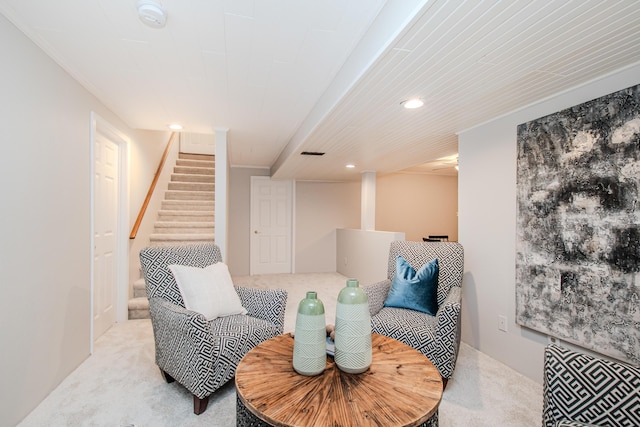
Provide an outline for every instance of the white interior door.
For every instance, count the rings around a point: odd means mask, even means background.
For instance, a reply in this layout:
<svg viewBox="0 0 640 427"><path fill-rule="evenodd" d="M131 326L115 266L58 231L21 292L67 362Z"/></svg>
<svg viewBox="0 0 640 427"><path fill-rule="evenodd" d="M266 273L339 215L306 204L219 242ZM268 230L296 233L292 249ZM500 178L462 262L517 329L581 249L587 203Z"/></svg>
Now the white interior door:
<svg viewBox="0 0 640 427"><path fill-rule="evenodd" d="M188 133L182 132L180 135L180 151L183 153L215 155L215 135Z"/></svg>
<svg viewBox="0 0 640 427"><path fill-rule="evenodd" d="M100 337L116 321L116 302L118 274L117 239L118 234L119 174L119 146L101 133L97 133L94 140L94 254L93 322L93 336L94 340Z"/></svg>
<svg viewBox="0 0 640 427"><path fill-rule="evenodd" d="M278 181L272 180L268 177L252 177L251 184L251 225L250 274L265 274L292 273L292 215L293 181Z"/></svg>

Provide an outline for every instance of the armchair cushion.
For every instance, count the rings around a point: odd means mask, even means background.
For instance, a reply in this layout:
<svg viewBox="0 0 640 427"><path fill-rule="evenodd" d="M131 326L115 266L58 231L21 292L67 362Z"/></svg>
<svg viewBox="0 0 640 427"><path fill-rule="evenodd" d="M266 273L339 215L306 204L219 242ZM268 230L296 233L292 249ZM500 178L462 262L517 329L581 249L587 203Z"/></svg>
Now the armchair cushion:
<svg viewBox="0 0 640 427"><path fill-rule="evenodd" d="M280 334L278 327L274 324L265 320L245 315L230 315L232 316L220 317L210 322L211 330L214 337L214 346L220 349L225 348L224 352L218 350L214 364L218 366L225 366L226 369L215 369L212 383L216 388L230 380L235 374L236 367L244 355L249 351L262 342L274 337Z"/></svg>
<svg viewBox="0 0 640 427"><path fill-rule="evenodd" d="M384 303L384 307L392 307L408 309L426 313L432 316L436 315L438 308L437 292L438 282L438 262L437 258L430 261L421 267L417 272L402 256L398 256L396 260L396 271L391 284L391 288Z"/></svg>
<svg viewBox="0 0 640 427"><path fill-rule="evenodd" d="M288 295L286 290L282 289L265 289L251 288L236 286L235 289L241 299L243 307L247 308L249 316L265 320L275 325L277 329L277 335L282 334L284 330L284 323L286 304Z"/></svg>
<svg viewBox="0 0 640 427"><path fill-rule="evenodd" d="M428 350L434 346L436 338L436 329L437 321L436 317L430 315L422 312L391 307L384 307L377 315L372 318L372 330L382 334L409 344L412 347L426 354Z"/></svg>
<svg viewBox="0 0 640 427"><path fill-rule="evenodd" d="M227 265L219 262L202 268L180 265L169 265L168 267L172 272L178 286L186 308L203 314L207 320L213 320L217 318L237 314L246 314L247 310L242 305L239 297L235 290Z"/></svg>

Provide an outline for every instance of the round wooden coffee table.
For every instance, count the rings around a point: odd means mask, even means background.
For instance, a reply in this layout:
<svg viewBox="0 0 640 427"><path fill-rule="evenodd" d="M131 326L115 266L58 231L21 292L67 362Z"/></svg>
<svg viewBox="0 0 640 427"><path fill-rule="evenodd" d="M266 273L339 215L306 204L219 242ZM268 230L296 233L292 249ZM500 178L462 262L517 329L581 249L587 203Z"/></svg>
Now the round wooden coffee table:
<svg viewBox="0 0 640 427"><path fill-rule="evenodd" d="M292 367L293 339L290 334L284 334L264 342L247 353L237 367L235 378L237 393L237 426L350 426L438 426L437 410L442 396L443 384L438 370L422 353L394 339L378 334L372 334L372 364L369 370L360 374L348 374L338 369L331 356L327 356L326 369L322 374L310 377L297 374Z"/></svg>

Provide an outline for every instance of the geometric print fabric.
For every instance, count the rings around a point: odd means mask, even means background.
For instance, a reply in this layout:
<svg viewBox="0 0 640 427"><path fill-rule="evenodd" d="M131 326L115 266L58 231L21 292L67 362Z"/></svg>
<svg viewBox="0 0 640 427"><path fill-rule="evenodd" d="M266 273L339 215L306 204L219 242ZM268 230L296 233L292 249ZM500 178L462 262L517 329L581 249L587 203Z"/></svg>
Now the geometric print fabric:
<svg viewBox="0 0 640 427"><path fill-rule="evenodd" d="M398 308L388 307L384 307L372 321L373 328L378 330L384 328L387 333L386 336L399 340L412 347L424 353L432 342L433 344L436 338L435 331L437 324L436 318L427 314ZM407 327L399 328L387 328L388 325L404 325Z"/></svg>
<svg viewBox="0 0 640 427"><path fill-rule="evenodd" d="M555 425L555 427L600 427L593 424L581 423L582 422L572 421L563 420L558 422Z"/></svg>
<svg viewBox="0 0 640 427"><path fill-rule="evenodd" d="M583 425L612 426L640 426L640 369L627 365L598 358L551 344L545 348L544 375L543 414L543 423L545 427Z"/></svg>
<svg viewBox="0 0 640 427"><path fill-rule="evenodd" d="M167 266L172 265L180 265L203 268L222 261L221 251L217 245L209 244L197 244L188 246L160 247L152 247L144 248L140 253L141 264L145 281L145 286L148 298L160 297L168 300L184 308L184 303L174 276Z"/></svg>
<svg viewBox="0 0 640 427"><path fill-rule="evenodd" d="M394 338L422 352L436 367L443 378L447 379L451 377L454 371L460 342L460 333L461 289L464 266L464 254L462 245L454 242L425 242L395 241L390 244L388 267L388 279L362 288L368 296L372 328L373 332ZM438 311L435 317L417 311L399 308L382 307L391 286L391 281L395 274L397 256L401 256L416 270L437 257L440 268L438 282Z"/></svg>
<svg viewBox="0 0 640 427"><path fill-rule="evenodd" d="M248 310L248 315L233 315L208 321L201 314L185 309L177 284L167 265L185 265L202 268L222 260L219 248L212 243L194 245L144 248L140 253L140 257L150 309L155 342L156 362L160 369L172 377L200 399L206 398L234 376L237 364L246 353L258 344L282 333L287 296L285 290L259 289L234 287L243 305Z"/></svg>
<svg viewBox="0 0 640 427"><path fill-rule="evenodd" d="M401 256L417 271L426 264L434 259L438 259L439 267L438 290L438 306L442 305L452 287L462 285L462 278L464 267L463 247L457 243L447 242L437 243L427 242L393 241L390 246L390 251L388 263L388 279L392 280L395 275L396 269L396 260L398 256Z"/></svg>

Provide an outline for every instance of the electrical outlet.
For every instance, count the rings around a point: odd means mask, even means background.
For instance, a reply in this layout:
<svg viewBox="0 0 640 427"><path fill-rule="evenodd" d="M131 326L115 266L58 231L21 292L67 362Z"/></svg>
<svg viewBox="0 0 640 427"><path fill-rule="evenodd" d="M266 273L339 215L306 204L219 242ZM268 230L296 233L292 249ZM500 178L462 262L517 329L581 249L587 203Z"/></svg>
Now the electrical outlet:
<svg viewBox="0 0 640 427"><path fill-rule="evenodd" d="M502 315L499 315L498 318L498 329L502 331L507 332L507 320L506 316Z"/></svg>
<svg viewBox="0 0 640 427"><path fill-rule="evenodd" d="M347 257L344 257L343 261L344 265L345 266L349 265L348 264L348 260Z"/></svg>

